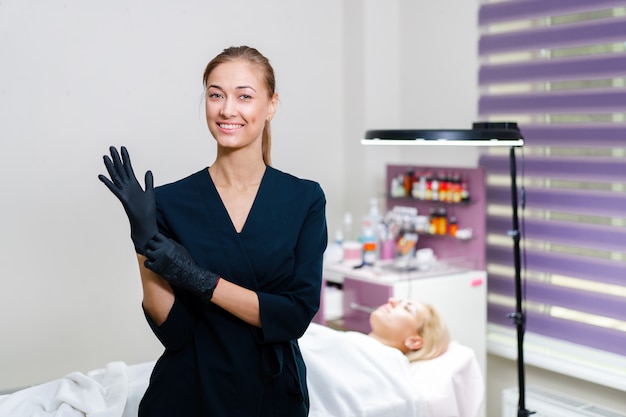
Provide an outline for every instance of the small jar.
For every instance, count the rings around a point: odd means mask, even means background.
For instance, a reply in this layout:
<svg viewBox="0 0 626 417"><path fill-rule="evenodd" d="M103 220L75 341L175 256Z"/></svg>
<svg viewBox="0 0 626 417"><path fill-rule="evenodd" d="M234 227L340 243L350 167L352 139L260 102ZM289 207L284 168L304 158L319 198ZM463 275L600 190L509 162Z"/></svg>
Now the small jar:
<svg viewBox="0 0 626 417"><path fill-rule="evenodd" d="M363 265L374 265L377 259L377 246L375 242L370 241L364 242L363 247Z"/></svg>
<svg viewBox="0 0 626 417"><path fill-rule="evenodd" d="M437 214L437 227L436 234L441 235L446 235L448 230L448 226L446 209L444 208L440 208Z"/></svg>
<svg viewBox="0 0 626 417"><path fill-rule="evenodd" d="M439 218L437 213L435 209L431 207L429 214L429 225L428 234L437 234L438 232L439 222Z"/></svg>
<svg viewBox="0 0 626 417"><path fill-rule="evenodd" d="M456 217L452 216L451 216L449 221L448 230L448 234L453 237L456 237L456 233L458 228L457 220Z"/></svg>
<svg viewBox="0 0 626 417"><path fill-rule="evenodd" d="M348 265L355 266L361 264L362 260L362 246L359 242L355 241L344 241L342 246L343 250L343 258L342 263Z"/></svg>

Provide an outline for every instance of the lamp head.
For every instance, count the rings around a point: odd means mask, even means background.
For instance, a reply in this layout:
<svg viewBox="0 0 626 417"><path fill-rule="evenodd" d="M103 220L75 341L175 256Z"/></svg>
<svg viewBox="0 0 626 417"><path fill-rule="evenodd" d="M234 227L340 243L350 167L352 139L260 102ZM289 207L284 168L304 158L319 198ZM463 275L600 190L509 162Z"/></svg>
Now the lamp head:
<svg viewBox="0 0 626 417"><path fill-rule="evenodd" d="M521 147L525 143L516 122L475 122L470 130L415 130L411 129L397 130L366 130L365 138L360 141L362 145L397 145L430 146L492 146Z"/></svg>

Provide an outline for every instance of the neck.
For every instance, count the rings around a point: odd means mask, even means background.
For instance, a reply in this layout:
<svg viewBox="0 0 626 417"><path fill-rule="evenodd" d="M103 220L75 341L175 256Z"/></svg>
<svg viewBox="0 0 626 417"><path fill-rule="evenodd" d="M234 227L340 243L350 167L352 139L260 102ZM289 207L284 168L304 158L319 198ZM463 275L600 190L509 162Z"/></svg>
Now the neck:
<svg viewBox="0 0 626 417"><path fill-rule="evenodd" d="M399 349L402 353L406 354L409 350L407 347L402 344L395 343L392 341L384 338L374 333L369 333L368 335L381 343L387 346Z"/></svg>
<svg viewBox="0 0 626 417"><path fill-rule="evenodd" d="M265 164L261 158L246 158L218 157L210 167L209 171L213 180L216 185L229 187L244 188L253 185L258 185L263 177L266 168Z"/></svg>

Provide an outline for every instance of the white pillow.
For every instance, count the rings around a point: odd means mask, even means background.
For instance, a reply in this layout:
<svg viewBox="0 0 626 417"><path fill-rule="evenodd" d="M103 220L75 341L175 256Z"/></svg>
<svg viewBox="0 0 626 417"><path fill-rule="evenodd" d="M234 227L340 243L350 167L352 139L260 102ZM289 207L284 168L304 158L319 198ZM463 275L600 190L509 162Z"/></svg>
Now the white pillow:
<svg viewBox="0 0 626 417"><path fill-rule="evenodd" d="M472 349L453 340L450 344L446 353L434 359L410 363L410 375L411 381L421 398L427 402L428 416L464 417L475 417L478 413L484 398L485 385L479 366Z"/></svg>

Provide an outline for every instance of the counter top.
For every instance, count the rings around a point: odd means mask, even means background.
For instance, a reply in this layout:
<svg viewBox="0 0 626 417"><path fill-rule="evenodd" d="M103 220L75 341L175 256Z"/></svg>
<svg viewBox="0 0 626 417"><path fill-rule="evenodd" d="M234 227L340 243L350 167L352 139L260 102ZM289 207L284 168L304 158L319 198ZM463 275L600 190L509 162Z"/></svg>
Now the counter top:
<svg viewBox="0 0 626 417"><path fill-rule="evenodd" d="M421 269L403 270L394 267L393 262L380 262L372 266L354 267L353 265L338 263L332 263L324 264L323 271L324 278L329 282L342 283L345 276L347 276L369 281L390 283L409 280L424 279L446 275L450 275L472 271L470 269L454 266L444 262L437 262Z"/></svg>

